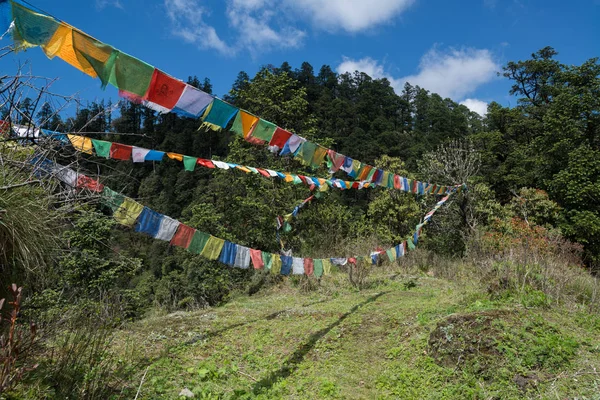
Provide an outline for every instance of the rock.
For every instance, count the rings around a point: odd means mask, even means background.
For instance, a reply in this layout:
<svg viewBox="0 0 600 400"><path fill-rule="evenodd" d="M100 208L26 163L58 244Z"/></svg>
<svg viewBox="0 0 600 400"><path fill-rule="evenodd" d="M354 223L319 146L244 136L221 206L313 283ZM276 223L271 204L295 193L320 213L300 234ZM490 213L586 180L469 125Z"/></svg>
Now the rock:
<svg viewBox="0 0 600 400"><path fill-rule="evenodd" d="M195 397L194 393L189 390L190 389L185 388L184 389L183 388L179 394L180 397L193 398Z"/></svg>

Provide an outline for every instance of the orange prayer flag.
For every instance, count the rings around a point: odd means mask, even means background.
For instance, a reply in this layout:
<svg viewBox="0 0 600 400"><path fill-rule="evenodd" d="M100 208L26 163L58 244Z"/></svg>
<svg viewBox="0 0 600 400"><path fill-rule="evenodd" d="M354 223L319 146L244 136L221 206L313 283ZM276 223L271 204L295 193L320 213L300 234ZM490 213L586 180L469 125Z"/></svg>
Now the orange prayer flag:
<svg viewBox="0 0 600 400"><path fill-rule="evenodd" d="M78 58L75 52L73 42L73 28L63 23L62 23L47 44L43 45L42 48L48 58L58 57L69 64L88 75L96 79L97 75L92 66L84 59Z"/></svg>
<svg viewBox="0 0 600 400"><path fill-rule="evenodd" d="M240 111L243 133L244 138L247 138L250 134L258 119L257 117L248 113L244 111Z"/></svg>
<svg viewBox="0 0 600 400"><path fill-rule="evenodd" d="M183 162L183 154L173 153L168 152L166 153L169 158L178 161Z"/></svg>

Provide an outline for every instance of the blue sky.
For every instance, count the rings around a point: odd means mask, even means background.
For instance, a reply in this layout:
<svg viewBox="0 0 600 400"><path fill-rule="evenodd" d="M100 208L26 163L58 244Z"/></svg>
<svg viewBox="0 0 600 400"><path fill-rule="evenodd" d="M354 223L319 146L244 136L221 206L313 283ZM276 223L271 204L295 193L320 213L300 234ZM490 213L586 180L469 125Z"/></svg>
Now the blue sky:
<svg viewBox="0 0 600 400"><path fill-rule="evenodd" d="M90 0L30 0L34 5L103 41L184 80L190 75L210 78L216 94L221 96L229 90L239 71L244 70L252 76L262 65L271 64L278 66L285 60L297 69L304 60L312 63L316 74L324 63L339 72L361 70L376 78L387 77L395 87L401 88L406 81L466 104L475 111L484 112L486 103L496 101L506 105L514 105L516 100L508 96L509 82L495 75L507 61L525 59L533 52L547 45L553 46L559 53L558 60L568 64L578 64L600 54L600 0L577 0L568 2L556 0L266 0ZM0 61L3 73L11 73L18 63L29 61L33 74L59 78L53 90L65 95L77 92L85 100L117 98L116 89L109 87L103 92L99 83L59 60L48 60L39 49L31 49Z"/></svg>

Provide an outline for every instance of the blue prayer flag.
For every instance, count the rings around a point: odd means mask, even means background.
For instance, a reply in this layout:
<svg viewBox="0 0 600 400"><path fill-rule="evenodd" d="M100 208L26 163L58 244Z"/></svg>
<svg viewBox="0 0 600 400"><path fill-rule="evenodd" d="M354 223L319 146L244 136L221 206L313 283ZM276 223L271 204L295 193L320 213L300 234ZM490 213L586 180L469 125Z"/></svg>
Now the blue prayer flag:
<svg viewBox="0 0 600 400"><path fill-rule="evenodd" d="M144 208L138 219L137 223L134 231L144 233L152 237L156 237L160 228L161 221L165 216L144 206Z"/></svg>

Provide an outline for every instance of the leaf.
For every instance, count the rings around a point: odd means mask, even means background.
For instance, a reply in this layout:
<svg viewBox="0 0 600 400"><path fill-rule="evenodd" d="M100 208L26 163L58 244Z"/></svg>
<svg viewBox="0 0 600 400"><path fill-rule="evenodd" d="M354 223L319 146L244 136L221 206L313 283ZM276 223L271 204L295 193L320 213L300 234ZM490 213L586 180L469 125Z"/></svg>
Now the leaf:
<svg viewBox="0 0 600 400"><path fill-rule="evenodd" d="M203 379L210 373L210 370L203 368L198 370L198 374L202 380Z"/></svg>

